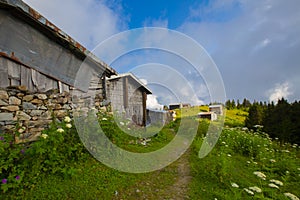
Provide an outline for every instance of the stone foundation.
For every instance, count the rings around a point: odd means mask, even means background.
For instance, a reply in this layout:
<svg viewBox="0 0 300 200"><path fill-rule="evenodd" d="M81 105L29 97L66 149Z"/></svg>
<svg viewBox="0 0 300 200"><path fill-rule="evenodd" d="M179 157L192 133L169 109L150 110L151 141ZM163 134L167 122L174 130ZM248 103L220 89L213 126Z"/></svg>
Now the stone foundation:
<svg viewBox="0 0 300 200"><path fill-rule="evenodd" d="M66 92L60 93L56 90L52 90L42 93L37 92L33 93L28 91L25 86L14 86L16 87L0 88L0 131L14 134L17 132L21 133L19 137L15 139L17 143L37 140L43 130L47 128L52 121L54 117L60 120L67 116L73 117L73 111L79 109L81 110L93 108L104 110L107 108L103 106L101 95L96 95L95 99L89 97L91 96L79 97L80 93L76 90L77 96L71 94L73 93Z"/></svg>

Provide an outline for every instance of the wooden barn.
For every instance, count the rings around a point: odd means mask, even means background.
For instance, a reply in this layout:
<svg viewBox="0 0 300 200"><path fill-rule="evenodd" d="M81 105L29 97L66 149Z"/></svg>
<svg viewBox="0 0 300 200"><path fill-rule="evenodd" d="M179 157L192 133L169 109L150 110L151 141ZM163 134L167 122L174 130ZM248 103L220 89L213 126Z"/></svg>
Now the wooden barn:
<svg viewBox="0 0 300 200"><path fill-rule="evenodd" d="M223 115L223 105L210 105L209 107L209 111L212 112L213 112L219 115Z"/></svg>
<svg viewBox="0 0 300 200"><path fill-rule="evenodd" d="M30 91L41 92L56 89L60 92L68 91L73 87L86 92L89 88L85 80L93 80L98 81L91 87L101 89L100 93L105 95L105 88L102 83L98 83L99 77L104 81L106 76L110 76L116 74L114 70L98 59L94 56L85 48L37 12L20 0L0 0L0 87L3 88L10 86L21 85L25 86ZM77 74L84 74L84 76L77 76ZM84 60L85 65L81 67ZM99 84L99 88L94 86Z"/></svg>
<svg viewBox="0 0 300 200"><path fill-rule="evenodd" d="M217 119L217 114L213 112L202 112L198 113L198 118L204 119L208 119L212 121L218 120Z"/></svg>
<svg viewBox="0 0 300 200"><path fill-rule="evenodd" d="M111 103L112 108L115 114L116 113L121 117L132 121L138 125L145 126L147 118L146 105L147 95L152 93L149 88L142 83L137 77L130 73L126 73L124 74L116 75L111 77L107 79L107 97Z"/></svg>

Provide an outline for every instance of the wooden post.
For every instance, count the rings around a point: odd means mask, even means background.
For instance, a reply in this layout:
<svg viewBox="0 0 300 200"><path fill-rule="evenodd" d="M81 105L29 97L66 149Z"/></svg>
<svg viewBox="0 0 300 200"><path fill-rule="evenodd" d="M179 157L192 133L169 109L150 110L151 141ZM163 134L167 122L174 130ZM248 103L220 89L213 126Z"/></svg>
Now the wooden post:
<svg viewBox="0 0 300 200"><path fill-rule="evenodd" d="M145 126L146 126L147 117L146 106L147 95L145 91L143 91L143 95L142 96L143 100L142 105L143 103L142 107L143 105L143 118L142 125Z"/></svg>
<svg viewBox="0 0 300 200"><path fill-rule="evenodd" d="M102 90L103 99L106 100L107 98L107 91L106 87L107 89L106 82L106 72L103 72L103 73L101 77L102 83L103 92Z"/></svg>
<svg viewBox="0 0 300 200"><path fill-rule="evenodd" d="M124 77L123 82L123 96L124 108L127 109L128 107L128 78L126 77Z"/></svg>

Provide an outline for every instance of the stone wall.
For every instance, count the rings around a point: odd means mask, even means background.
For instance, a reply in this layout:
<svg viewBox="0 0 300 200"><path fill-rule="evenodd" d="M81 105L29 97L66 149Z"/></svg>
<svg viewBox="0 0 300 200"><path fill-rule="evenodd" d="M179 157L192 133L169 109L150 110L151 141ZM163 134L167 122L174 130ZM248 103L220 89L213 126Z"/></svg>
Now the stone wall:
<svg viewBox="0 0 300 200"><path fill-rule="evenodd" d="M60 93L56 90L50 90L46 92L29 92L25 86L11 86L13 87L0 88L0 131L3 131L13 133L17 131L21 133L20 137L16 138L16 142L34 141L38 138L42 130L46 129L53 119L55 117L62 120L66 115L72 117L74 109L75 110L86 108L106 109L102 105L103 100L101 95L95 95L95 98L90 98L86 95L81 99L80 92L76 91L76 97L73 93L67 92Z"/></svg>
<svg viewBox="0 0 300 200"><path fill-rule="evenodd" d="M173 120L172 113L168 111L152 110L147 109L147 123L153 125L159 125L163 126Z"/></svg>

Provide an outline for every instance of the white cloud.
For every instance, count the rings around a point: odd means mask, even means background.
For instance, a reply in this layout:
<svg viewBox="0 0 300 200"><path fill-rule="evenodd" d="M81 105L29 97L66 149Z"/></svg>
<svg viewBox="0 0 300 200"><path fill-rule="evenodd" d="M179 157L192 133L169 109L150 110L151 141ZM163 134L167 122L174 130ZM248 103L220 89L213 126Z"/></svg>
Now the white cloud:
<svg viewBox="0 0 300 200"><path fill-rule="evenodd" d="M296 82L291 80L299 80L300 69L299 67L300 59L299 55L300 47L300 13L299 11L300 1L296 0L292 0L287 3L280 0L267 1L269 0L254 1L248 0L229 0L223 5L223 0L217 0L205 5L201 5L191 11L190 16L182 25L178 30L184 32L192 37L205 47L215 61L221 72L225 85L228 98L244 98L260 100L266 100L265 91L273 87L276 83L283 82L289 77L290 83L296 86ZM293 90L298 93L290 96L291 100L299 98L299 90ZM214 16L218 15L221 20L204 18L211 15ZM235 11L234 15L229 14L231 11Z"/></svg>
<svg viewBox="0 0 300 200"><path fill-rule="evenodd" d="M146 107L149 109L157 110L161 110L163 109L163 105L162 105L158 102L157 97L156 95L147 95L147 100L146 105L147 103Z"/></svg>
<svg viewBox="0 0 300 200"><path fill-rule="evenodd" d="M146 19L143 23L144 27L160 27L167 28L168 26L168 21L169 20L160 18L158 19L151 19L150 18Z"/></svg>
<svg viewBox="0 0 300 200"><path fill-rule="evenodd" d="M276 103L279 99L284 98L286 98L292 94L292 92L290 90L290 84L287 82L280 84L276 84L274 88L270 89L267 93L269 97L269 101L272 102L272 101Z"/></svg>
<svg viewBox="0 0 300 200"><path fill-rule="evenodd" d="M91 50L99 43L105 39L118 32L126 28L126 17L121 17L122 7L115 2L110 1L80 0L64 0L63 2L60 0L23 0L28 4L57 26L76 40L86 47ZM113 7L117 10L112 10L109 6ZM114 3L117 5L110 5Z"/></svg>

